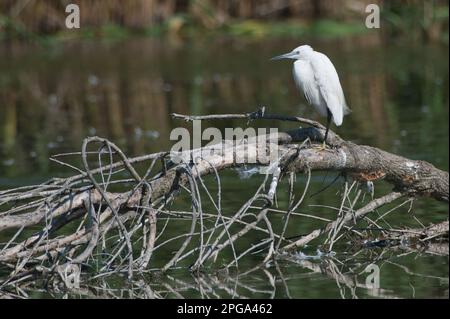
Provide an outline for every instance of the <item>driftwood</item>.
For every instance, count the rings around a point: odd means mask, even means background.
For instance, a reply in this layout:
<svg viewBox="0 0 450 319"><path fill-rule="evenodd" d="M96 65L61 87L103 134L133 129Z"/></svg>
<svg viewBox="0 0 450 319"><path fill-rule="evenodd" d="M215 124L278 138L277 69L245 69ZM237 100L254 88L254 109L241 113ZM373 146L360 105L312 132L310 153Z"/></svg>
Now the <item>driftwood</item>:
<svg viewBox="0 0 450 319"><path fill-rule="evenodd" d="M253 113L224 115L188 116L173 114L173 118L187 121L232 118L293 121L309 125L309 127L252 138L236 143L226 140L214 147L214 152L206 152L208 147L179 153L192 161L177 164L169 159L170 152L162 152L129 159L114 143L102 138L90 137L85 139L80 153L68 154L81 156L82 169L63 162L61 156L54 156L53 160L79 172L69 178L55 178L43 184L0 191L0 240L0 266L9 270L9 275L0 278L0 289L40 275L59 274L64 280L67 268L74 265L87 271L89 264L97 264L96 276L124 272L131 278L138 272L153 270L165 271L184 263L195 271L217 262L219 254L231 250L233 258L218 267L237 267L240 260L255 251L264 251L263 263L305 246L313 240L323 236L322 249L330 251L341 238L354 236L362 243L369 232L357 228L360 220L375 228L380 227L368 215L381 207L395 201L411 202L414 198L424 196L445 202L449 201L449 175L424 161L411 160L376 148L346 141L333 132L329 132L328 145L325 149L319 147L326 129L320 124L307 119L266 114L263 109ZM287 225L301 218L321 218L299 211L308 191L311 175L316 171L336 171L346 178L335 220L325 220L324 225L299 238L286 233ZM249 163L262 167L271 164L273 169L251 198L238 210L227 214L221 203L221 189L220 172L226 169L244 166ZM444 215L442 223L421 229L380 229L384 238L395 239L403 245L406 239L425 245L448 240L448 215ZM361 185L372 184L381 180L393 184L392 192L370 200L363 199ZM289 206L282 209L277 207L276 196L281 179L288 180ZM248 244L244 250L234 247L251 232L261 233L266 239ZM176 218L184 221L178 235L165 236L165 229ZM176 210L175 199L187 195L191 205L191 211ZM302 191L295 191L295 175L304 175L306 180ZM275 165L270 160L266 150L275 145L279 152ZM283 225L273 225L270 214L284 214ZM172 247L172 253L164 260L158 254L166 246ZM204 179L208 174L214 177L214 195L210 189L212 185ZM248 154L240 164L235 161L243 152ZM203 209L205 201L214 209L207 211ZM256 142L262 139L268 143L263 146ZM99 145L98 149L92 150L91 144ZM93 158L98 165L92 169Z"/></svg>

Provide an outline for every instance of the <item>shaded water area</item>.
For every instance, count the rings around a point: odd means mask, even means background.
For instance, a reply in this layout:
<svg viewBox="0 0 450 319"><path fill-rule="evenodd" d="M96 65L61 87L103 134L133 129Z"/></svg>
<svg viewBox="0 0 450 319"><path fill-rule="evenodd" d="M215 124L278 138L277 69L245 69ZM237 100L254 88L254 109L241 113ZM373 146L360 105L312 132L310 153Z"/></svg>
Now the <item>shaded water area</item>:
<svg viewBox="0 0 450 319"><path fill-rule="evenodd" d="M66 176L75 173L47 159L52 155L80 150L83 138L91 134L108 138L119 146L130 156L168 150L174 142L169 140L171 129L189 124L170 119L169 113L195 114L251 112L263 105L272 113L302 116L324 121L315 114L295 88L291 74L291 62L270 62L269 57L289 51L300 43L291 39L274 39L264 40L225 37L188 41L138 38L116 41L87 40L66 42L58 45L2 44L0 50L0 189L38 183L54 176ZM302 41L327 54L336 66L352 113L345 118L343 127L332 128L345 139L374 146L414 159L427 160L442 170L448 170L448 45L412 45L400 42L383 43L376 37L366 35L352 38ZM352 248L344 245L337 247L333 258L318 258L314 244L296 258L286 258L250 273L244 272L257 265L258 255L239 266L244 276L237 271L228 274L214 273L194 276L182 265L168 277L144 278L144 282L166 297L177 297L176 288L182 288L180 294L185 297L275 297L279 298L400 297L448 297L448 247L445 255L398 248L382 252L379 248L365 249L349 262L345 261L352 252ZM387 222L404 227L416 227L448 219L448 205L420 198L400 208L386 218ZM261 175L241 180L236 171L222 174L223 206L230 214L251 197L261 181ZM338 205L338 195L344 182L341 178L328 189L306 200L304 211L325 218L335 218L336 212L322 205ZM367 274L360 272L354 276L361 284L352 290L346 283L350 281L343 273L375 260L380 269L381 291L374 292L364 286ZM307 219L289 226L288 233L292 236L306 233L324 223ZM120 277L109 281L118 296L133 297L133 291L143 289L137 281L130 290ZM321 189L336 177L332 174L313 174L311 194ZM205 127L245 127L246 121L229 120L201 123ZM250 125L288 130L296 126L292 123L257 122ZM375 189L375 197L391 187L379 182ZM270 217L275 225L282 225L282 216L274 212ZM280 193L277 198L280 205L288 201L287 194ZM37 291L32 297L48 296L46 292ZM299 176L297 182L300 190L305 177ZM92 291L88 296L103 296ZM172 253L170 246L162 254Z"/></svg>

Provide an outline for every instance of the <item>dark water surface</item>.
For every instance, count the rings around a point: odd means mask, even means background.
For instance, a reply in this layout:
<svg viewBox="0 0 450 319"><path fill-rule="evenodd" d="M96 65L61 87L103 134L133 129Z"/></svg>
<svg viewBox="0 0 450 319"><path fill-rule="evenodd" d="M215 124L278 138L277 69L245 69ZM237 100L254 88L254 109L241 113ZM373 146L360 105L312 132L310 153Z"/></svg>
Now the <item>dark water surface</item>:
<svg viewBox="0 0 450 319"><path fill-rule="evenodd" d="M49 156L63 152L79 151L84 137L91 134L107 137L119 145L130 156L170 149L169 133L175 127L187 124L170 119L169 113L197 114L249 112L263 105L272 113L304 116L323 121L305 103L293 84L290 62L270 62L269 57L289 51L300 43L291 39L249 40L224 38L184 42L177 39L166 41L154 39L134 38L118 42L86 40L46 46L0 44L0 188L38 183L56 175L66 176L74 172L49 161ZM307 41L317 50L326 53L336 66L352 113L336 131L346 139L375 146L407 157L429 161L441 169L448 170L448 46L434 45L413 46L398 42L385 44L369 35L356 38L339 40ZM348 271L354 264L369 262L376 251L364 251L350 263L338 263L346 258L349 247L337 249L336 261L299 258L295 261L284 260L244 276L230 275L225 281L211 274L197 279L184 270L174 271L170 279L148 280L156 290L174 284L187 286L181 295L188 297L291 297L295 298L336 297L448 297L448 245L446 254L433 254L410 250L389 252L376 263L380 268L382 290L376 293L364 287L366 273L355 275L361 285L353 290L346 285L346 278L336 274ZM399 209L389 217L389 222L399 226L420 227L419 221L425 224L448 219L448 206L429 200L420 199ZM223 175L223 206L230 212L240 207L255 191L261 180L257 177L239 181L235 171ZM336 215L333 211L316 205L331 205L343 182L339 181L328 190L307 200L305 210L328 219ZM291 225L288 232L301 235L322 223L303 219L301 223ZM335 176L315 174L312 179L313 189L319 189ZM207 122L205 126L231 127L246 126L246 122L232 120L220 122ZM255 125L277 127L281 130L295 128L295 123L261 123ZM385 193L390 187L381 183L375 190L375 196ZM203 284L211 289L206 295L193 288ZM281 224L281 216L271 215L274 224ZM287 201L287 194L279 194L279 202ZM305 177L298 177L297 184L303 185ZM316 255L314 246L307 254ZM176 297L169 289L166 296ZM247 269L254 266L248 261Z"/></svg>

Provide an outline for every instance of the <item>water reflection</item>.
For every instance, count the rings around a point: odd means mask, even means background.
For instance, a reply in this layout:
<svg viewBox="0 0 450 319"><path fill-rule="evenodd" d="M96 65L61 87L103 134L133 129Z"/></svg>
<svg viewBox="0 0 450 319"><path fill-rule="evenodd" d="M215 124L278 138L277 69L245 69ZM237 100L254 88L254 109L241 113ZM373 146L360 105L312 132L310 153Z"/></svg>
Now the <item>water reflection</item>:
<svg viewBox="0 0 450 319"><path fill-rule="evenodd" d="M131 155L157 151L170 145L168 137L172 127L181 124L171 120L167 114L173 112L189 114L251 111L262 105L273 111L289 114L300 114L319 119L305 103L294 87L289 64L270 63L267 59L275 53L298 44L291 40L272 40L268 42L238 41L223 38L209 42L173 43L150 39L133 39L117 43L76 42L54 47L33 47L29 45L14 45L0 48L0 152L2 156L0 175L10 178L24 176L31 173L43 176L49 175L54 168L48 166L48 157L58 152L78 150L83 136L96 134L110 138L115 141ZM339 132L348 139L368 143L412 157L425 159L444 169L448 168L448 156L446 150L448 131L446 120L448 113L448 47L406 47L402 44L380 47L380 42L365 36L364 40L320 42L309 41L314 47L327 53L333 60L341 76L345 93L353 112ZM237 121L229 121L219 126L244 125ZM281 130L290 124L281 124ZM13 183L9 178L4 184Z"/></svg>
<svg viewBox="0 0 450 319"><path fill-rule="evenodd" d="M212 299L235 298L243 299L254 298L340 298L347 299L370 298L415 298L448 296L448 276L440 277L424 262L425 258L432 259L437 263L433 267L444 267L441 261L448 258L448 254L435 255L431 252L405 251L401 254L391 250L366 250L354 255L342 255L312 259L299 258L294 255L281 256L268 264L240 270L212 270L207 273L188 273L186 269L174 270L165 275L154 272L138 275L131 283L120 275L103 278L92 278L88 281L83 281L80 287L67 290L62 282L53 281L48 290L39 291L30 288L30 296L24 289L14 293L9 297L60 297L68 296L72 298L148 298L152 299L167 298L201 298ZM367 270L369 265L377 265L380 277L379 287L373 286L373 282L367 279L372 272ZM391 273L399 277L403 286L398 285L399 281L392 281ZM416 260L414 268L408 266L410 259ZM433 286L432 290L426 289Z"/></svg>

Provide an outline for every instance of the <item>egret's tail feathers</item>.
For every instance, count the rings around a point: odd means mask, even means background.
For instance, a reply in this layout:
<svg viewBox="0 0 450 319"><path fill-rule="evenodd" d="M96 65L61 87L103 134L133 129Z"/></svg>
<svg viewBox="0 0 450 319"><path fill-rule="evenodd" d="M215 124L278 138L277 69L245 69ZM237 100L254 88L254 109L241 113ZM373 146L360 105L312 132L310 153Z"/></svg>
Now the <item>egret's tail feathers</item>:
<svg viewBox="0 0 450 319"><path fill-rule="evenodd" d="M335 126L339 126L342 124L343 120L344 113L344 109L338 98L333 94L328 94L325 99L327 104L327 106L332 115L333 119L333 122L337 125Z"/></svg>
<svg viewBox="0 0 450 319"><path fill-rule="evenodd" d="M352 113L352 111L345 103L344 106L344 115L348 115L348 114Z"/></svg>
<svg viewBox="0 0 450 319"><path fill-rule="evenodd" d="M333 114L333 120L336 126L338 126L342 125L343 120L343 116L340 117L338 116L335 117Z"/></svg>

